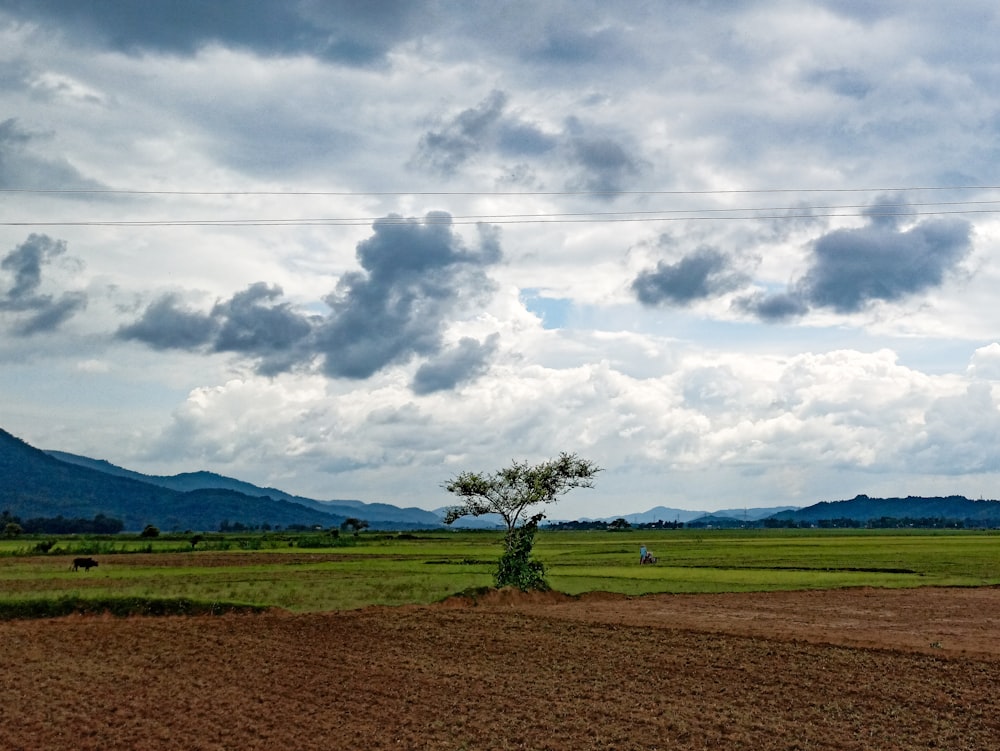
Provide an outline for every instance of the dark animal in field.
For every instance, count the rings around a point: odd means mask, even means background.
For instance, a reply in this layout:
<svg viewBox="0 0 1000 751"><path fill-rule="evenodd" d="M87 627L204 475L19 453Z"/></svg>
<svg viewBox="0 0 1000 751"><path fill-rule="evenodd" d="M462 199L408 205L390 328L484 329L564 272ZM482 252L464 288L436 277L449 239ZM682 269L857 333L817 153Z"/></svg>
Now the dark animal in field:
<svg viewBox="0 0 1000 751"><path fill-rule="evenodd" d="M99 566L98 562L92 558L74 558L71 570L76 571L81 568L89 572L90 568Z"/></svg>

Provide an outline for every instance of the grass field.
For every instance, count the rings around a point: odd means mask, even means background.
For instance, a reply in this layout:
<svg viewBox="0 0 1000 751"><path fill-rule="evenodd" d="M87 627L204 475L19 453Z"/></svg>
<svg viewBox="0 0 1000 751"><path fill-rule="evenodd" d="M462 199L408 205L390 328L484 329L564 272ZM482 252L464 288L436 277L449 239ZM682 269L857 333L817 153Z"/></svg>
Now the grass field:
<svg viewBox="0 0 1000 751"><path fill-rule="evenodd" d="M66 598L181 598L196 602L275 606L299 612L352 609L369 605L426 604L470 588L489 586L501 543L501 533L445 531L403 535L368 533L341 541L339 547L304 547L325 542L319 536L209 536L194 550L184 537L149 540L126 536L104 539L60 538L49 554L32 554L36 539L0 540L0 602L9 603ZM731 592L859 587L976 586L1000 584L1000 533L924 530L670 530L650 532L539 532L534 553L545 565L552 589L571 594L602 590L625 594ZM101 566L87 573L70 571L71 558L80 554L96 557ZM638 566L638 548L644 542L659 559L655 566Z"/></svg>

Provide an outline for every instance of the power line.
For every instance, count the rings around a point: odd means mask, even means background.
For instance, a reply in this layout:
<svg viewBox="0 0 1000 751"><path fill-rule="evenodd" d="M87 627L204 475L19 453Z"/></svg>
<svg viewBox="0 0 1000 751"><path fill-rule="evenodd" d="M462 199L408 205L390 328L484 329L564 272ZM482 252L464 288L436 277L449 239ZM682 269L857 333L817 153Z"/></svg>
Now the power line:
<svg viewBox="0 0 1000 751"><path fill-rule="evenodd" d="M61 227L65 226L148 227L217 226L222 227L299 226L362 226L374 223L472 224L485 222L495 224L639 223L720 220L789 220L818 218L897 217L986 214L1000 211L999 200L926 201L897 201L881 204L847 204L716 207L705 208L661 209L569 213L541 212L453 215L449 213L429 214L419 219L391 215L378 217L335 216L319 217L148 219L143 220L107 219L25 219L0 221L0 226ZM135 195L304 197L309 196L505 196L511 197L632 195L649 196L769 195L783 193L910 193L925 191L988 190L999 186L927 186L923 187L880 188L787 189L783 188L684 191L564 192L402 192L356 193L324 191L155 191L125 189L75 188L0 188L0 194L116 194Z"/></svg>
<svg viewBox="0 0 1000 751"><path fill-rule="evenodd" d="M265 191L225 190L217 191L96 188L0 188L0 193L25 194L110 194L135 195L224 196L330 196L341 197L476 196L550 196L669 195L674 196L697 195L710 195L800 193L897 193L923 191L1000 190L1000 186L977 185L973 186L918 186L896 187L828 188L781 188L629 191L618 190L598 191L370 191Z"/></svg>
<svg viewBox="0 0 1000 751"><path fill-rule="evenodd" d="M787 220L825 218L845 218L914 217L1000 213L1000 207L925 210L929 207L953 205L988 205L1000 203L996 201L973 201L933 204L897 204L883 208L851 206L813 207L806 206L715 209L672 210L625 212L477 215L429 214L418 219L399 216L361 217L262 218L147 220L26 220L0 221L0 226L53 227L69 226L116 227L161 227L210 226L227 227L254 226L367 226L375 222L382 224L466 225L483 223L498 224L644 223L691 221L741 220Z"/></svg>

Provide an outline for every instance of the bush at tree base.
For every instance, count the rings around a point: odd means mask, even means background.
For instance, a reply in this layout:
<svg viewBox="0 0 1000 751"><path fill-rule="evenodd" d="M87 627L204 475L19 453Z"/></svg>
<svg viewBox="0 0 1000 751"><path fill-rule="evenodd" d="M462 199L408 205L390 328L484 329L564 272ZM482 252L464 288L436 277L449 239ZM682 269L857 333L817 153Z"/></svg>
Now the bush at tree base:
<svg viewBox="0 0 1000 751"><path fill-rule="evenodd" d="M496 587L514 586L523 591L536 590L545 591L550 588L544 577L544 566L541 562L531 559L533 541L540 520L544 518L544 514L536 514L523 525L510 530L507 534L505 551L499 562L495 578Z"/></svg>

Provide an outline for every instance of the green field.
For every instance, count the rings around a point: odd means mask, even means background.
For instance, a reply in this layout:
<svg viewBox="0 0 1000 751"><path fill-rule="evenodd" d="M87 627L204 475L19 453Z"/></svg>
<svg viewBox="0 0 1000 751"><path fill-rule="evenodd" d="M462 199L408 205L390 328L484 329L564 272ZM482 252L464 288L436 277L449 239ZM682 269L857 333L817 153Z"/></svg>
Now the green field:
<svg viewBox="0 0 1000 751"><path fill-rule="evenodd" d="M0 541L0 605L64 598L183 598L197 602L275 606L295 611L350 609L371 605L425 604L471 588L489 586L501 546L501 533L443 531L405 535L367 533L338 542L338 547L308 547L325 542L321 536L207 536L194 551L184 537L149 540L126 536L98 539L60 538L47 555L32 552L38 541L22 538ZM669 530L650 532L540 532L536 539L535 556L545 563L551 588L570 594L599 590L626 594L731 592L854 587L980 586L1000 584L1000 533L926 530ZM92 555L101 565L89 572L70 572L73 555ZM638 566L638 548L644 542L659 559L655 566Z"/></svg>

